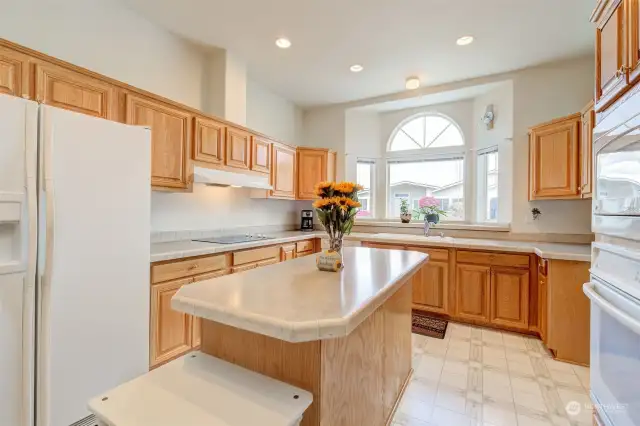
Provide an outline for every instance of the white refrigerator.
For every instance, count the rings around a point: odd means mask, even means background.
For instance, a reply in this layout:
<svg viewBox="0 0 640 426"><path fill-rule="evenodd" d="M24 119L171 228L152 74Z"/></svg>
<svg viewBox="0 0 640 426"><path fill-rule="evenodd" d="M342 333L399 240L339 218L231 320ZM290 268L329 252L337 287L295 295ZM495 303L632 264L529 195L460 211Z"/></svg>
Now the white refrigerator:
<svg viewBox="0 0 640 426"><path fill-rule="evenodd" d="M0 425L5 426L83 426L96 424L86 407L90 398L148 371L150 239L150 129L125 125L43 105L19 98L0 95Z"/></svg>

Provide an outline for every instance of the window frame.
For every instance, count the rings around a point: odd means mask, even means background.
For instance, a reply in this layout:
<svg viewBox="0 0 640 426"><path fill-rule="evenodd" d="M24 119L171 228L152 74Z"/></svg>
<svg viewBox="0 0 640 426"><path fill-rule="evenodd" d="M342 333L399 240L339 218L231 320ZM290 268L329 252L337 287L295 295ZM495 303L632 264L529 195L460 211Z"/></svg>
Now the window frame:
<svg viewBox="0 0 640 426"><path fill-rule="evenodd" d="M375 159L358 157L356 160L356 184L357 182L357 169L359 164L365 164L369 165L370 169L370 184L368 202L369 211L372 215L368 218L375 218L376 208L376 171L377 163Z"/></svg>
<svg viewBox="0 0 640 426"><path fill-rule="evenodd" d="M476 189L476 223L487 223L489 224L500 223L500 210L499 205L500 195L499 184L500 168L500 153L498 144L489 147L477 150L475 158L476 168L476 180L477 184ZM488 157L486 157L491 154L496 154L497 158L497 170L498 176L496 184L498 199L498 205L496 211L496 219L489 219L487 214L488 204Z"/></svg>
<svg viewBox="0 0 640 426"><path fill-rule="evenodd" d="M469 148L467 139L459 124L451 117L443 113L432 111L424 111L405 118L395 127L386 143L385 164L386 177L385 182L385 200L384 219L389 220L399 219L390 215L389 208L391 192L390 187L390 164L398 162L441 161L445 160L462 159L463 163L463 171L462 175L464 203L464 218L460 220L449 220L445 217L440 219L442 223L461 224L471 223L475 216L474 195L469 177L472 169L469 163ZM411 150L390 151L395 136L407 123L417 118L428 116L437 116L446 119L456 127L462 138L462 145L430 148L430 147Z"/></svg>

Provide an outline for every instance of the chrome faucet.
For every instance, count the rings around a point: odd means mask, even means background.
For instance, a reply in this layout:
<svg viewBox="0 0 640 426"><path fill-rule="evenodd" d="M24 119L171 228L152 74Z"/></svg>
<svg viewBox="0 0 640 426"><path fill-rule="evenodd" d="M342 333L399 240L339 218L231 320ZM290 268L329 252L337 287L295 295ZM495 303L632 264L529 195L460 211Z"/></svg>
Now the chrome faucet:
<svg viewBox="0 0 640 426"><path fill-rule="evenodd" d="M424 236L427 237L428 237L432 226L436 226L434 222L430 222L425 220L424 225ZM444 237L444 235L441 231L438 236L442 238Z"/></svg>

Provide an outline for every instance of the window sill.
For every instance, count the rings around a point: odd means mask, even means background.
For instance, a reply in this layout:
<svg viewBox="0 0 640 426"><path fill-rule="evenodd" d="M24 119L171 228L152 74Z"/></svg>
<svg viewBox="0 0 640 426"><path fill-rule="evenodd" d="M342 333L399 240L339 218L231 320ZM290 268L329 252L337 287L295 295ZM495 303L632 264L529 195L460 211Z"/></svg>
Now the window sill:
<svg viewBox="0 0 640 426"><path fill-rule="evenodd" d="M457 223L449 222L447 223L440 223L432 226L432 229L457 230L482 231L505 232L510 232L510 224L483 224ZM385 227L400 228L423 228L425 224L421 221L414 221L410 223L402 223L398 221L386 221L371 219L356 218L355 226Z"/></svg>

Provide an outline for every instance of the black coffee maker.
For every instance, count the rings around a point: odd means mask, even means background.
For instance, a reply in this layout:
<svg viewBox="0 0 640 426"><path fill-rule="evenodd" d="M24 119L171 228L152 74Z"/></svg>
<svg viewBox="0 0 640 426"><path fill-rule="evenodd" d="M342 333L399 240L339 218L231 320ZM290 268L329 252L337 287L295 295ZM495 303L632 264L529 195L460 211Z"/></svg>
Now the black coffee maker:
<svg viewBox="0 0 640 426"><path fill-rule="evenodd" d="M300 230L302 231L309 232L314 230L313 221L313 211L311 210L302 210L301 213L301 226Z"/></svg>

